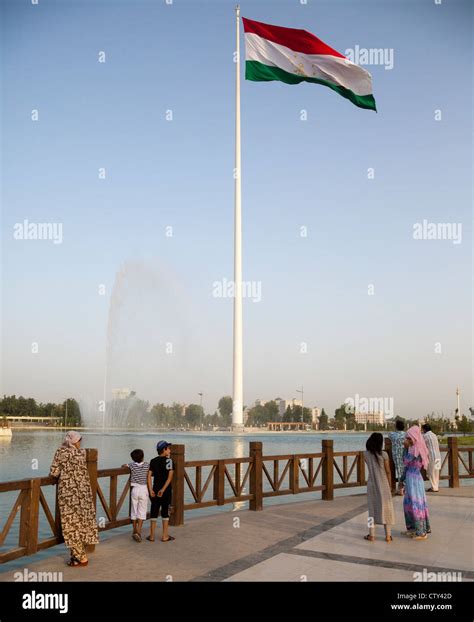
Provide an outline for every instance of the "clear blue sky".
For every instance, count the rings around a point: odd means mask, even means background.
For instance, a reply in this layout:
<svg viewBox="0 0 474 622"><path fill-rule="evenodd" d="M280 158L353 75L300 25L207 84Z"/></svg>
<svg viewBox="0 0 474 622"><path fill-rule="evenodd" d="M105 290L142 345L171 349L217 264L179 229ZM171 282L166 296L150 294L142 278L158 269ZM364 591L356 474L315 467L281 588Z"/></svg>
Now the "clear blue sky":
<svg viewBox="0 0 474 622"><path fill-rule="evenodd" d="M212 412L219 397L232 391L232 300L212 297L212 283L233 275L234 1L135 0L101 1L2 0L3 259L3 355L2 392L28 395L44 401L74 396L92 402L103 398L108 316L113 286L120 269L110 321L107 389L129 386L149 401L198 401L197 392L203 391L206 410ZM472 80L471 4L468 0L342 1L288 1L242 1L241 15L260 21L308 30L342 53L353 46L394 49L394 69L370 65L378 113L360 109L322 85L242 82L243 251L244 279L261 282L262 302L244 301L244 403L249 404L257 398L296 397L295 389L303 383L306 404L324 406L329 414L348 396L393 396L398 415L416 417L432 410L453 413L456 384L461 385L463 410L472 404L472 236L471 192ZM25 221L63 224L63 243L13 239L14 224ZM462 223L462 244L445 240L413 240L413 223L422 221ZM106 180L98 179L98 168L106 167ZM173 354L165 354L165 342L173 342ZM39 121L31 121L31 109L39 110ZM300 226L308 227L308 238L300 238ZM165 226L173 226L173 238L166 238ZM375 179L367 179L367 168L375 168ZM98 63L99 51L106 53L106 63ZM300 121L300 110L307 110L308 121ZM300 342L307 343L308 353L300 354ZM31 342L38 342L39 352L32 355ZM172 110L173 122L165 119L166 110ZM433 120L438 108L443 120Z"/></svg>

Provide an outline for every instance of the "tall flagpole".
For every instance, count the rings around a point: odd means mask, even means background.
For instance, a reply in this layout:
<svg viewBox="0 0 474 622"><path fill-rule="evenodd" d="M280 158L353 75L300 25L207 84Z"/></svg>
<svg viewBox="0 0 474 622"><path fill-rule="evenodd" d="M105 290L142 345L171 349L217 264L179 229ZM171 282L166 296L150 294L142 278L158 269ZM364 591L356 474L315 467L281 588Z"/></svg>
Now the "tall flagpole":
<svg viewBox="0 0 474 622"><path fill-rule="evenodd" d="M242 258L241 225L241 171L240 116L240 38L239 34L240 20L240 8L238 4L235 8L236 18L236 103L235 139L234 196L234 307L233 340L233 395L232 430L243 430L243 380L242 357Z"/></svg>

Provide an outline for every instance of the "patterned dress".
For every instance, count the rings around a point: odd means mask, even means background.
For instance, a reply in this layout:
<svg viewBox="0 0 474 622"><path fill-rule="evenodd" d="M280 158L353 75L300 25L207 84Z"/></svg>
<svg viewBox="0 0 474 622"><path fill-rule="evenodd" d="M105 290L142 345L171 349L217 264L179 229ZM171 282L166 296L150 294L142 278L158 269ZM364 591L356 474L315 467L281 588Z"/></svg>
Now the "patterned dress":
<svg viewBox="0 0 474 622"><path fill-rule="evenodd" d="M394 524L394 512L391 492L383 462L389 459L387 454L384 450L381 455L377 456L368 451L364 451L364 457L368 468L367 491L368 515L374 524L385 524L390 525Z"/></svg>
<svg viewBox="0 0 474 622"><path fill-rule="evenodd" d="M390 432L388 436L391 441L392 445L392 454L393 460L395 467L396 477L399 482L404 469L403 457L404 447L403 445L406 434L404 431L393 431L395 432Z"/></svg>
<svg viewBox="0 0 474 622"><path fill-rule="evenodd" d="M66 546L71 549L71 554L79 559L85 555L85 545L99 543L95 509L93 504L92 493L86 460L86 453L85 449L61 447L56 452L50 470L50 475L59 479L58 484L58 496L62 533Z"/></svg>
<svg viewBox="0 0 474 622"><path fill-rule="evenodd" d="M421 473L422 461L420 456L415 457L405 449L403 456L403 461L405 466L401 481L404 482L405 490L403 504L406 526L407 530L416 532L416 535L424 535L431 532L428 509L425 492L423 479Z"/></svg>

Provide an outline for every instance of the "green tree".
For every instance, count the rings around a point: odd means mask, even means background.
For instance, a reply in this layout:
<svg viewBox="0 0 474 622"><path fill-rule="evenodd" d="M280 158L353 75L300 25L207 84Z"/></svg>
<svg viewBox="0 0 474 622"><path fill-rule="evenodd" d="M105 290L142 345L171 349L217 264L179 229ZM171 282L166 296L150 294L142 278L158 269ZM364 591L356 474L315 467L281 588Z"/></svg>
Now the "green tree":
<svg viewBox="0 0 474 622"><path fill-rule="evenodd" d="M293 420L293 413L292 409L290 405L288 405L284 414L283 413L282 421L287 422L292 422Z"/></svg>
<svg viewBox="0 0 474 622"><path fill-rule="evenodd" d="M227 427L231 425L232 418L233 402L232 397L228 396L223 396L218 403L218 408L221 418L221 426Z"/></svg>
<svg viewBox="0 0 474 622"><path fill-rule="evenodd" d="M322 430L327 430L329 427L329 422L327 414L325 412L324 408L323 408L319 417L319 429Z"/></svg>
<svg viewBox="0 0 474 622"><path fill-rule="evenodd" d="M174 401L173 404L169 407L168 418L169 423L170 427L178 427L182 426L185 421L183 414L183 405Z"/></svg>
<svg viewBox="0 0 474 622"><path fill-rule="evenodd" d="M463 433L464 434L465 434L471 431L471 423L465 415L461 415L463 416L459 419L458 417L458 431Z"/></svg>
<svg viewBox="0 0 474 622"><path fill-rule="evenodd" d="M295 422L301 422L302 420L302 407L298 405L294 405L292 409L292 421Z"/></svg>
<svg viewBox="0 0 474 622"><path fill-rule="evenodd" d="M72 398L68 398L63 402L62 406L61 411L63 415L63 424L68 427L72 427L81 426L82 424L80 409L78 402Z"/></svg>
<svg viewBox="0 0 474 622"><path fill-rule="evenodd" d="M433 433L437 434L437 435L445 431L445 422L440 418L436 418L434 417L434 413L431 414L433 415L428 415L425 419L425 423L430 425L431 428Z"/></svg>
<svg viewBox="0 0 474 622"><path fill-rule="evenodd" d="M62 417L62 413L61 409L56 404L52 403L48 403L44 404L40 404L39 411L39 416L46 417L51 417L58 416Z"/></svg>
<svg viewBox="0 0 474 622"><path fill-rule="evenodd" d="M277 402L275 400L271 400L265 404L265 408L267 412L268 417L267 421L278 421L279 419L279 410Z"/></svg>
<svg viewBox="0 0 474 622"><path fill-rule="evenodd" d="M349 430L355 430L357 426L355 418L355 408L346 403L344 404L345 408L345 419L346 429Z"/></svg>
<svg viewBox="0 0 474 622"><path fill-rule="evenodd" d="M201 406L196 404L189 404L185 410L185 419L188 424L192 428L200 426L204 413L204 412Z"/></svg>
<svg viewBox="0 0 474 622"><path fill-rule="evenodd" d="M146 419L150 406L149 402L140 399L134 396L130 396L125 400L121 400L126 403L123 405L128 409L127 418L128 425L131 427L141 427L145 425Z"/></svg>
<svg viewBox="0 0 474 622"><path fill-rule="evenodd" d="M249 414L247 421L247 425L252 426L264 426L270 420L270 416L265 404L265 406L261 405L256 405L250 409Z"/></svg>
<svg viewBox="0 0 474 622"><path fill-rule="evenodd" d="M343 430L345 426L346 422L346 404L342 404L340 407L335 410L335 418L334 416L335 425L336 429L341 430Z"/></svg>
<svg viewBox="0 0 474 622"><path fill-rule="evenodd" d="M167 407L162 403L156 403L152 408L150 412L151 418L151 424L158 427L166 426L168 422L166 417L167 411Z"/></svg>

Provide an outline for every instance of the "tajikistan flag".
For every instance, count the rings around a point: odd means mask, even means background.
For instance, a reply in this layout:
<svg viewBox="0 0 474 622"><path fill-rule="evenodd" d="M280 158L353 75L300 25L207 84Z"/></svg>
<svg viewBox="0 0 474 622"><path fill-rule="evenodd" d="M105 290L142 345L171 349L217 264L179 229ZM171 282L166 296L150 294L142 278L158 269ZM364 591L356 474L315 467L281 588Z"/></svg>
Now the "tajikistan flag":
<svg viewBox="0 0 474 622"><path fill-rule="evenodd" d="M376 106L372 91L372 82L370 73L327 45L314 35L304 30L275 26L243 18L246 48L246 79L254 81L280 81L290 84L295 84L304 81L325 85L351 101L358 107L376 110Z"/></svg>

